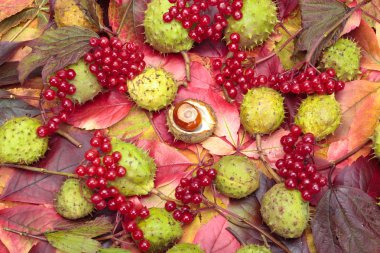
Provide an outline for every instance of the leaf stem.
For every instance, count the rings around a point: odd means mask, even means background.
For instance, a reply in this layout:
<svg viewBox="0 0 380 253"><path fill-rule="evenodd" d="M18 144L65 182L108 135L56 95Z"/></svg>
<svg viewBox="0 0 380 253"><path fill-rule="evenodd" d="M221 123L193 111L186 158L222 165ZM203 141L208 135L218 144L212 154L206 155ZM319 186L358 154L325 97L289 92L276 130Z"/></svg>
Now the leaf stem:
<svg viewBox="0 0 380 253"><path fill-rule="evenodd" d="M7 167L20 169L29 171L36 172L44 174L56 175L63 176L71 178L77 178L79 177L75 174L63 172L55 171L48 170L44 168L40 168L23 165L11 164L0 164L1 167Z"/></svg>
<svg viewBox="0 0 380 253"><path fill-rule="evenodd" d="M70 142L75 146L78 148L81 148L82 146L83 145L67 132L60 129L59 129L55 132L66 139Z"/></svg>
<svg viewBox="0 0 380 253"><path fill-rule="evenodd" d="M213 203L208 200L207 198L203 197L203 203L208 206L212 207L224 216L226 214L239 221L258 231L282 249L287 253L291 253L291 251L281 242L265 231L263 229L252 223L248 220L231 211Z"/></svg>
<svg viewBox="0 0 380 253"><path fill-rule="evenodd" d="M348 12L340 19L333 25L332 25L330 29L326 32L315 42L313 46L307 54L305 59L306 63L310 63L311 59L322 41L330 34L336 29L345 21L357 10L363 6L367 4L373 0L364 0L364 1L360 3L353 8Z"/></svg>
<svg viewBox="0 0 380 253"><path fill-rule="evenodd" d="M265 57L260 59L256 61L256 65L261 63L271 58L277 54L285 48L291 41L295 39L295 37L299 35L302 32L303 28L300 28L296 33L292 35L281 45L279 49Z"/></svg>
<svg viewBox="0 0 380 253"><path fill-rule="evenodd" d="M191 64L189 56L187 52L183 51L181 51L181 54L185 62L185 65L186 79L189 83L191 80L190 64Z"/></svg>
<svg viewBox="0 0 380 253"><path fill-rule="evenodd" d="M362 9L360 10L364 13L363 14L367 16L375 21L380 24L380 19L377 18L371 14L366 11Z"/></svg>
<svg viewBox="0 0 380 253"><path fill-rule="evenodd" d="M349 152L341 157L328 163L317 168L318 171L320 171L328 169L331 167L335 167L338 164L342 162L351 156L356 153L371 141L369 138L368 140L367 140L355 148L353 149Z"/></svg>
<svg viewBox="0 0 380 253"><path fill-rule="evenodd" d="M125 21L127 15L132 4L133 0L130 0L130 1L124 12L118 28L116 34L118 36L120 34L123 24Z"/></svg>
<svg viewBox="0 0 380 253"><path fill-rule="evenodd" d="M47 239L43 237L30 234L26 232L19 231L11 228L5 227L4 226L3 230L9 232L11 232L17 234L21 236L29 237L35 239L41 240L43 241L47 241Z"/></svg>
<svg viewBox="0 0 380 253"><path fill-rule="evenodd" d="M274 180L278 183L282 182L281 178L279 176L273 169L266 159L266 158L263 152L261 144L261 136L262 135L258 134L256 136L256 142L259 155L260 159L266 168L272 176Z"/></svg>
<svg viewBox="0 0 380 253"><path fill-rule="evenodd" d="M177 205L181 205L182 207L182 203L179 201L175 199L171 198L163 193L157 189L153 188L151 191L151 193L157 196L163 200L168 201L172 201L176 203Z"/></svg>

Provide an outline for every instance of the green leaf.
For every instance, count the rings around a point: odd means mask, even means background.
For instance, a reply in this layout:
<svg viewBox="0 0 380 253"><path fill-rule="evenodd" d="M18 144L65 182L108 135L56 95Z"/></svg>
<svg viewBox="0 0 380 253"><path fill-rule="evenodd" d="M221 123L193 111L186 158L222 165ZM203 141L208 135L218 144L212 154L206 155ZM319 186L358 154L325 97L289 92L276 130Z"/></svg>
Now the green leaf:
<svg viewBox="0 0 380 253"><path fill-rule="evenodd" d="M54 247L58 249L67 253L95 253L101 248L101 244L97 241L86 237L74 234L64 231L45 233L45 236L50 244Z"/></svg>
<svg viewBox="0 0 380 253"><path fill-rule="evenodd" d="M99 37L96 33L91 30L79 27L71 26L73 27L66 27L55 29L49 29L40 37L31 43L30 45L33 51L21 61L18 67L20 82L24 82L30 73L36 68L43 65L42 76L44 82L48 76L58 70L78 61L84 54L88 52L91 48L88 42L91 37Z"/></svg>
<svg viewBox="0 0 380 253"><path fill-rule="evenodd" d="M348 13L349 9L342 3L334 0L301 0L300 4L302 19L302 26L304 30L301 33L297 41L296 47L296 51L307 51L310 55L308 60L313 64L316 62L321 51L325 48L333 44L337 40L346 20L344 16Z"/></svg>
<svg viewBox="0 0 380 253"><path fill-rule="evenodd" d="M112 224L108 218L104 216L100 217L98 217L94 220L89 221L78 224L71 225L63 227L58 227L58 230L64 229L67 232L73 234L90 238L93 238L111 232L113 228Z"/></svg>
<svg viewBox="0 0 380 253"><path fill-rule="evenodd" d="M98 253L130 253L130 251L128 250L123 249L119 248L103 248L105 249L100 249Z"/></svg>

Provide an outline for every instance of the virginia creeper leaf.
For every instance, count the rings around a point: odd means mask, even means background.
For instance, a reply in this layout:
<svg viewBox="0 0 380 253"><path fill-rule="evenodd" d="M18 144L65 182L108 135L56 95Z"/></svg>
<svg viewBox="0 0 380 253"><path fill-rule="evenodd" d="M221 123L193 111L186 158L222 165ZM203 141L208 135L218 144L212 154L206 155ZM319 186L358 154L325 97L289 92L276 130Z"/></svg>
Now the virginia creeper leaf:
<svg viewBox="0 0 380 253"><path fill-rule="evenodd" d="M83 55L89 51L91 47L88 42L91 37L99 37L96 33L91 30L79 27L72 27L64 27L56 29L50 29L43 33L44 34L30 44L33 50L32 53L25 57L20 63L18 67L20 81L23 82L34 69L40 66L44 66L42 72L43 81L52 73L70 64L77 62Z"/></svg>
<svg viewBox="0 0 380 253"><path fill-rule="evenodd" d="M373 199L361 190L355 188L343 186L335 186L327 191L317 206L315 217L312 221L312 229L315 245L318 252L341 253L371 253L380 251L379 236L380 238L380 213L378 207Z"/></svg>

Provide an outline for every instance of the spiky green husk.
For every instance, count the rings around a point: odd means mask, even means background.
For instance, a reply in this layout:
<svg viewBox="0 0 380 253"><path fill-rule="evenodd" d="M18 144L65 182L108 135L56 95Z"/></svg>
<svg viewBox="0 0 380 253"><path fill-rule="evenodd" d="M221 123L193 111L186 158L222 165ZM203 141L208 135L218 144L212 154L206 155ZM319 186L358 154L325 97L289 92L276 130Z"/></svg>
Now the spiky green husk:
<svg viewBox="0 0 380 253"><path fill-rule="evenodd" d="M275 5L272 0L243 0L243 5L242 10L243 16L241 20L236 20L231 16L228 20L228 25L225 32L225 36L228 43L230 42L229 38L230 34L236 32L240 34L240 47L246 49L250 50L254 48L264 42L270 35L272 33L277 22L277 9Z"/></svg>
<svg viewBox="0 0 380 253"><path fill-rule="evenodd" d="M222 157L213 167L218 171L216 179L216 187L218 191L227 196L233 198L242 198L247 196L253 192L259 187L260 177L259 173L255 165L246 156L240 156L233 155Z"/></svg>
<svg viewBox="0 0 380 253"><path fill-rule="evenodd" d="M285 112L283 102L284 98L282 97L280 93L270 88L264 87L251 89L244 97L240 109L240 114L241 122L243 126L247 132L253 135L258 134L268 134L272 132L278 128L283 121L285 116Z"/></svg>
<svg viewBox="0 0 380 253"><path fill-rule="evenodd" d="M44 155L48 148L48 138L39 138L36 133L37 128L41 125L40 121L36 119L27 117L16 117L18 118L13 118L4 123L0 128L0 163L27 164L31 164L39 160Z"/></svg>
<svg viewBox="0 0 380 253"><path fill-rule="evenodd" d="M98 82L96 76L92 74L83 59L80 59L77 63L67 66L67 69L72 69L76 72L76 76L70 83L74 84L76 88L76 93L70 97L77 103L82 104L94 98L102 89L101 85Z"/></svg>
<svg viewBox="0 0 380 253"><path fill-rule="evenodd" d="M189 243L179 243L181 244L177 244L166 252L167 253L204 253L204 252L198 245Z"/></svg>
<svg viewBox="0 0 380 253"><path fill-rule="evenodd" d="M359 68L360 66L360 58L361 56L360 49L356 43L348 39L340 38L334 45L330 47L323 53L322 62L324 69L331 68L335 69L338 79L345 81L349 81L355 79L360 72Z"/></svg>
<svg viewBox="0 0 380 253"><path fill-rule="evenodd" d="M149 208L150 214L148 218L141 220L137 222L138 227L143 231L145 239L149 240L151 246L148 252L152 252L156 253L161 252L167 249L181 238L183 233L183 230L180 223L173 218L171 214L162 208Z"/></svg>
<svg viewBox="0 0 380 253"><path fill-rule="evenodd" d="M156 111L161 109L172 103L175 98L178 88L178 86L175 81L172 75L166 71L160 68L147 68L144 72L139 75L134 79L128 83L128 91L130 96L137 104L139 106L150 111Z"/></svg>
<svg viewBox="0 0 380 253"><path fill-rule="evenodd" d="M120 165L125 167L127 171L126 175L124 177L118 178L116 180L109 183L111 185L117 187L122 194L126 196L141 195L146 195L153 189L154 185L154 179L156 170L156 166L153 159L143 150L130 143L127 143L115 138L113 138L111 142L114 151L118 151L122 154L122 158L119 163Z"/></svg>
<svg viewBox="0 0 380 253"><path fill-rule="evenodd" d="M335 131L340 124L341 120L341 109L339 104L336 100L333 95L316 95L312 96L309 96L305 99L302 102L295 117L295 124L299 125L304 133L311 133L315 136L316 140L320 140L324 138Z"/></svg>
<svg viewBox="0 0 380 253"><path fill-rule="evenodd" d="M148 5L147 9L145 13L144 23L146 42L148 43L155 49L162 53L175 53L183 51L187 51L191 49L193 45L193 40L189 39L188 32L185 28L183 28L181 23L175 20L171 22L167 23L163 21L163 14L167 12L170 7L174 5L167 0L152 0Z"/></svg>
<svg viewBox="0 0 380 253"><path fill-rule="evenodd" d="M283 183L272 186L270 190L266 192L262 200L260 212L264 221L273 232L285 238L296 238L300 237L307 226L309 218L309 206L308 202L303 201L300 191L296 190L288 190Z"/></svg>
<svg viewBox="0 0 380 253"><path fill-rule="evenodd" d="M271 250L267 248L264 246L257 245L253 244L251 244L240 248L236 253L271 253Z"/></svg>
<svg viewBox="0 0 380 253"><path fill-rule="evenodd" d="M69 219L77 219L85 217L93 211L94 207L91 201L91 197L92 193L90 189L82 182L78 179L67 179L63 184L60 189L56 197L55 204L55 208L57 212L63 217Z"/></svg>
<svg viewBox="0 0 380 253"><path fill-rule="evenodd" d="M379 123L375 129L374 134L372 138L372 146L375 154L379 159L380 157L380 125Z"/></svg>

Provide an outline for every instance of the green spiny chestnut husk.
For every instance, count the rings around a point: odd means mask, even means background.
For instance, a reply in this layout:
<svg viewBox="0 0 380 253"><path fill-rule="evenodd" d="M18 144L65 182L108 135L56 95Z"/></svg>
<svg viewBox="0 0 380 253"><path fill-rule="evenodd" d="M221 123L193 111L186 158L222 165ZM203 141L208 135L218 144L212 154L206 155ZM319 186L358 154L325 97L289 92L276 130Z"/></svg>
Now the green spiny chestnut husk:
<svg viewBox="0 0 380 253"><path fill-rule="evenodd" d="M264 246L257 245L253 244L249 244L249 245L244 246L239 249L236 253L271 253L271 250L267 248Z"/></svg>
<svg viewBox="0 0 380 253"><path fill-rule="evenodd" d="M185 28L183 28L181 23L175 20L171 22L167 23L163 21L163 14L167 12L170 7L174 5L167 0L152 0L148 5L146 12L145 11L144 23L146 42L152 46L155 49L162 53L177 53L183 51L187 51L191 49L193 45L193 40L189 39L188 32Z"/></svg>
<svg viewBox="0 0 380 253"><path fill-rule="evenodd" d="M260 176L255 164L246 157L242 156L231 155L222 157L213 167L218 171L215 182L216 182L216 187L218 191L227 196L233 198L243 198L247 196L253 192L259 187L260 181Z"/></svg>
<svg viewBox="0 0 380 253"><path fill-rule="evenodd" d="M151 245L148 252L156 253L165 251L175 243L181 238L183 234L183 230L181 224L173 218L172 214L168 212L162 208L149 208L150 214L148 218L140 220L137 223L138 227L143 231L145 239L149 241Z"/></svg>
<svg viewBox="0 0 380 253"><path fill-rule="evenodd" d="M303 201L300 191L287 189L283 183L281 183L273 186L270 190L266 192L262 200L260 210L263 220L273 232L285 238L296 238L300 237L307 226L309 218L309 206L308 202Z"/></svg>
<svg viewBox="0 0 380 253"><path fill-rule="evenodd" d="M77 219L82 218L90 214L93 210L94 206L91 202L91 197L92 193L90 189L86 185L78 179L67 179L62 185L56 197L55 204L55 208L57 212L63 217L67 219Z"/></svg>
<svg viewBox="0 0 380 253"><path fill-rule="evenodd" d="M69 69L73 69L76 73L75 79L69 81L76 87L76 92L70 97L77 103L82 104L88 101L93 99L102 89L101 85L99 84L95 75L90 72L88 67L82 58L77 63L70 65L65 68Z"/></svg>
<svg viewBox="0 0 380 253"><path fill-rule="evenodd" d="M25 164L31 164L39 160L44 155L48 148L48 138L39 138L36 132L38 127L41 126L41 122L37 119L28 117L16 117L5 122L0 128L0 163Z"/></svg>
<svg viewBox="0 0 380 253"><path fill-rule="evenodd" d="M315 137L316 140L320 140L333 133L341 123L341 110L340 105L335 99L334 95L312 95L314 96L309 96L305 99L302 102L295 117L295 124L301 127L302 131L305 133L312 133Z"/></svg>
<svg viewBox="0 0 380 253"><path fill-rule="evenodd" d="M232 17L228 18L228 25L225 32L225 36L228 43L230 42L230 34L235 32L240 34L240 47L247 50L251 50L262 43L267 40L270 35L274 30L274 28L277 22L277 9L275 3L271 0L243 0L243 4L242 11L243 16L241 20L236 20Z"/></svg>
<svg viewBox="0 0 380 253"><path fill-rule="evenodd" d="M374 134L372 138L372 146L375 154L379 159L380 157L380 124L378 123L377 127L375 129Z"/></svg>
<svg viewBox="0 0 380 253"><path fill-rule="evenodd" d="M114 137L111 141L112 146L114 151L120 151L122 157L118 164L126 168L127 172L125 176L116 178L115 181L108 182L111 186L115 186L122 194L126 196L141 195L146 195L152 190L154 186L154 182L156 167L154 160L143 150L130 143L127 143L115 138Z"/></svg>
<svg viewBox="0 0 380 253"><path fill-rule="evenodd" d="M356 43L349 39L340 38L334 45L330 47L323 53L322 60L323 67L326 69L329 68L333 68L336 72L337 77L341 80L345 81L349 81L355 79L360 72L359 68L361 55L360 50Z"/></svg>
<svg viewBox="0 0 380 253"><path fill-rule="evenodd" d="M189 243L179 243L181 244L177 244L166 252L167 253L204 253L204 252L198 245Z"/></svg>
<svg viewBox="0 0 380 253"><path fill-rule="evenodd" d="M150 111L156 111L161 109L172 103L177 93L178 87L172 75L166 71L160 68L147 68L145 71L132 80L128 82L128 91L130 96L136 103L139 106Z"/></svg>
<svg viewBox="0 0 380 253"><path fill-rule="evenodd" d="M261 87L259 88L254 88L248 91L248 93L244 96L243 101L240 107L240 114L241 122L246 131L252 135L261 134L268 134L272 132L278 128L283 121L285 116L285 112L283 102L284 99L281 94L273 89L265 87Z"/></svg>

